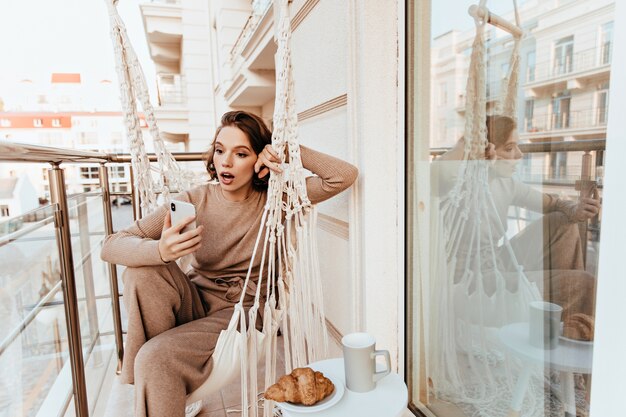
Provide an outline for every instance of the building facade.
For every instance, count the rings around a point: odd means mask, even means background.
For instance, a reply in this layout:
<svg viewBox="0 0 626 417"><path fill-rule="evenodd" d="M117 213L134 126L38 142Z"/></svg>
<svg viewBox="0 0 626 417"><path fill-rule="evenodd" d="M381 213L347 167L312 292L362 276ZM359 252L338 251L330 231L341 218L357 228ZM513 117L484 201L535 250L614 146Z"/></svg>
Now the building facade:
<svg viewBox="0 0 626 417"><path fill-rule="evenodd" d="M521 142L554 142L605 139L608 110L615 2L611 0L541 1L530 0L521 3L519 11L524 34L520 49L520 66L517 111L518 130ZM432 50L431 147L451 147L463 134L465 119L465 93L471 49L475 31L471 29L463 31L454 30L434 36ZM511 35L494 27L486 27L487 67L487 113L497 113L496 103L502 98L502 80L507 76L513 43ZM526 157L524 175L572 181L580 177L582 152L555 152L548 155ZM508 21L514 21L513 11L503 15ZM603 167L602 158L593 161L596 166Z"/></svg>

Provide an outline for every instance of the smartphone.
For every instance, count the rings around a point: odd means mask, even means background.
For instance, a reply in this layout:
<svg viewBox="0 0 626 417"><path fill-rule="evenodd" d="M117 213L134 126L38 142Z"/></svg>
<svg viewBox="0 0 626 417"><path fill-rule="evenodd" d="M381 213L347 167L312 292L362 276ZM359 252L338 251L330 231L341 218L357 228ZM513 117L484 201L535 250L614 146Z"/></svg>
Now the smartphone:
<svg viewBox="0 0 626 417"><path fill-rule="evenodd" d="M172 200L170 204L171 222L173 227L174 226L181 223L186 218L196 215L195 207L190 203L174 200ZM180 233L183 233L196 228L196 224L195 220L189 224L182 229Z"/></svg>

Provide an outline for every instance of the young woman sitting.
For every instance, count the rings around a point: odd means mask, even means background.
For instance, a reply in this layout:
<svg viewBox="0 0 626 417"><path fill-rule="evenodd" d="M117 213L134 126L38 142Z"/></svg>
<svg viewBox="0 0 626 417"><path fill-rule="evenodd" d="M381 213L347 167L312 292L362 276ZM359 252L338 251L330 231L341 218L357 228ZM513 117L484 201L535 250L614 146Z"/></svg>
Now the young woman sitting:
<svg viewBox="0 0 626 417"><path fill-rule="evenodd" d="M128 326L121 380L125 383L135 383L135 408L137 417L183 417L186 397L203 383L214 367L211 358L220 332L226 328L233 313L233 306L239 301L267 197L267 181L270 170L280 172L279 159L271 144L271 132L260 117L241 111L224 113L207 158L207 168L210 179L217 180L182 193L174 199L194 204L197 217L187 218L183 223L172 225L168 207L163 206L126 229L106 237L101 254L103 260L128 267L124 273L124 301L128 316ZM358 175L358 169L347 162L301 146L302 165L314 174L306 180L308 197L313 204L329 199L351 186ZM175 261L188 254L192 254L190 272L183 272ZM246 291L244 305L247 309L253 304L255 284ZM253 265L251 282L258 281L261 256L257 256ZM183 228L195 219L196 229L180 233Z"/></svg>

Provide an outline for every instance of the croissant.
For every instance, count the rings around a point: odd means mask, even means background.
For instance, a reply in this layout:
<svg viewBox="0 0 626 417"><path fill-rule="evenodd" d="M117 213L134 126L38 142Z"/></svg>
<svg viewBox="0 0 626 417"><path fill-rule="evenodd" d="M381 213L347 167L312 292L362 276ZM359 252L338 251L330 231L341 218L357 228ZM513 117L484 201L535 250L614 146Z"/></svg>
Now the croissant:
<svg viewBox="0 0 626 417"><path fill-rule="evenodd" d="M268 388L265 393L265 399L281 402L289 402L294 404L313 405L327 397L334 391L334 384L320 372L311 370L311 368L296 368L290 374L280 377L278 382Z"/></svg>
<svg viewBox="0 0 626 417"><path fill-rule="evenodd" d="M563 325L563 336L572 339L587 341L593 341L594 337L594 320L591 316L581 313L577 313L566 319Z"/></svg>

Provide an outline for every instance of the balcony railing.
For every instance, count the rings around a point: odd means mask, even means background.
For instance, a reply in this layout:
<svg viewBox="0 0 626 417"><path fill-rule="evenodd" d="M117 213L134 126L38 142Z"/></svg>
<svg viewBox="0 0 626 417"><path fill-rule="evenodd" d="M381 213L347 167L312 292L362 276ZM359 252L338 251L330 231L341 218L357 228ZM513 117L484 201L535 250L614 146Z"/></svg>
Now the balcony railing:
<svg viewBox="0 0 626 417"><path fill-rule="evenodd" d="M580 111L556 113L547 115L540 115L524 119L523 127L525 133L532 133L562 130L584 129L598 127L605 127L607 122L608 108L598 108Z"/></svg>
<svg viewBox="0 0 626 417"><path fill-rule="evenodd" d="M184 104L186 101L186 94L184 80L184 76L179 74L159 73L157 77L158 102L160 106L164 106L174 104Z"/></svg>
<svg viewBox="0 0 626 417"><path fill-rule="evenodd" d="M71 150L1 142L0 147L0 162L51 163L48 173L52 203L32 211L0 222L0 299L0 380L8 390L0 398L0 409L8 415L48 415L65 415L73 398L76 417L87 417L94 410L111 359L117 357L118 371L123 357L123 337L116 266L101 261L99 254L104 237L113 232L114 216L121 213L118 207L113 214L112 200L127 195L134 204L132 213L128 209L123 224L129 224L134 216L141 216L136 193L113 193L109 191L109 163L130 163L130 156ZM101 186L97 191L67 196L63 166L70 164L95 163L100 163L98 174ZM178 161L201 161L202 153L174 154Z"/></svg>
<svg viewBox="0 0 626 417"><path fill-rule="evenodd" d="M246 43L259 24L262 18L273 3L273 0L254 0L252 3L252 11L245 24L241 32L235 42L229 54L229 60L231 64L234 63L244 47Z"/></svg>
<svg viewBox="0 0 626 417"><path fill-rule="evenodd" d="M562 56L560 59L555 59L538 63L527 67L526 82L531 83L543 81L563 76L569 74L573 74L592 69L603 67L610 64L612 43L608 42L601 46Z"/></svg>

